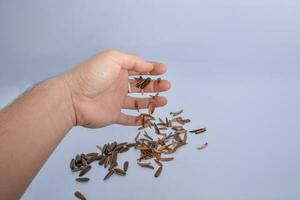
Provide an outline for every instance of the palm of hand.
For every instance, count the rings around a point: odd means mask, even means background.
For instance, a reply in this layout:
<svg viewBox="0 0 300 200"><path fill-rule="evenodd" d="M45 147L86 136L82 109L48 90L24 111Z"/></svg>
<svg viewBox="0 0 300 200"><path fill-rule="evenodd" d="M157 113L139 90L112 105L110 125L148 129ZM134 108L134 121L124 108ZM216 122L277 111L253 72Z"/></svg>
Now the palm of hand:
<svg viewBox="0 0 300 200"><path fill-rule="evenodd" d="M81 91L77 96L81 99L76 102L76 110L79 115L77 118L78 121L77 124L92 128L101 127L117 122L118 119L121 113L121 109L125 98L128 92L128 74L127 70L122 70L118 68L111 67L112 71L106 72L102 79L98 77L103 75L100 69L95 73L90 72L86 75L93 74L88 77L84 78L83 84L84 91Z"/></svg>

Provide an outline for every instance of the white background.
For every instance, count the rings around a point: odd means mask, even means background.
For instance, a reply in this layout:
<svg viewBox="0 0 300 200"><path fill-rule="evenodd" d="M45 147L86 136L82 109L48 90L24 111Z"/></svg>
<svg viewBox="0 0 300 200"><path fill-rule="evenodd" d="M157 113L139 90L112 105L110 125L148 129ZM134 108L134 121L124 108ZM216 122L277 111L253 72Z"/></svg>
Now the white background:
<svg viewBox="0 0 300 200"><path fill-rule="evenodd" d="M5 105L34 83L64 72L82 60L99 51L110 48L114 48L135 53L147 59L160 61L168 65L168 73L163 76L172 82L172 89L164 95L170 100L168 105L157 112L157 116L163 116L170 111L184 109L184 116L193 119L190 128L206 126L208 130L205 135L189 137L189 144L174 154L175 160L165 165L161 178L153 179L153 172L139 167L134 163L138 155L134 150L120 156L120 160L130 160L130 165L127 177L113 177L107 182L102 181L106 171L95 165L88 175L92 179L87 185L74 182L76 175L69 171L69 161L77 153L95 151L95 146L116 140L121 141L133 140L136 132L135 128L115 125L100 129L91 130L78 127L72 129L46 163L23 196L22 200L43 199L74 199L73 193L77 190L81 191L90 199L173 199L201 199L205 200L224 199L284 199L295 200L300 198L300 154L299 118L300 62L300 28L299 1L287 0L254 0L250 1L232 0L227 1L217 0L186 1L172 0L159 1L115 0L111 1L55 0L33 1L0 0L0 106ZM202 151L197 151L196 147L207 141L210 147Z"/></svg>

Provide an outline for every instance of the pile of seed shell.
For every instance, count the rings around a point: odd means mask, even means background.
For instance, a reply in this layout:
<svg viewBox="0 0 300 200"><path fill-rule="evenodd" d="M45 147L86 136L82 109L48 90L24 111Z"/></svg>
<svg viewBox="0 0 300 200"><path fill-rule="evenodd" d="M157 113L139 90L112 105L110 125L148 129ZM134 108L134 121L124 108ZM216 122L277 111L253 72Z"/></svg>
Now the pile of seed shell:
<svg viewBox="0 0 300 200"><path fill-rule="evenodd" d="M78 154L70 161L70 167L73 172L79 172L79 176L75 181L82 182L88 182L90 178L84 176L89 172L92 167L91 163L95 162L107 169L107 173L103 179L106 180L113 175L126 176L129 165L129 161L125 161L122 165L122 167L119 167L118 159L118 155L126 152L132 148L139 151L140 156L137 159L137 163L140 167L155 170L154 177L159 177L163 169L163 163L174 160L174 158L171 154L175 153L178 149L187 144L188 134L200 134L205 132L207 128L200 128L189 131L184 127L186 124L191 122L191 120L182 117L183 109L175 112L170 112L170 116L163 119L159 118L157 119L152 115L154 112L156 99L159 94L157 93L156 95L152 96L148 106L148 113L140 113L136 120L142 125L138 128L138 132L134 139L134 142L122 142L120 143L116 142L109 143L102 146L97 145L98 152L93 152L85 154ZM134 85L142 90L152 81L148 78L144 79L141 77L135 79L137 83ZM80 199L85 200L86 198L83 194L78 191L73 194ZM208 143L207 142L196 148L200 150L207 147ZM135 107L138 112L140 112L138 102L135 100ZM156 84L160 84L160 79L157 79Z"/></svg>

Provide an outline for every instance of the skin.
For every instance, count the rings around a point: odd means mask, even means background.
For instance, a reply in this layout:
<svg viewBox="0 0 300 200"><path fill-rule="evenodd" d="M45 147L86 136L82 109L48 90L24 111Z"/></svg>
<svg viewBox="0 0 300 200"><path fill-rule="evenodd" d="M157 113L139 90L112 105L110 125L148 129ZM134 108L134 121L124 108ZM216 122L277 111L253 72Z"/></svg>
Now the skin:
<svg viewBox="0 0 300 200"><path fill-rule="evenodd" d="M121 112L121 109L135 109L134 102L137 101L140 109L147 108L149 102L154 100L150 98L136 98L128 96L128 82L133 83L131 89L133 93L141 92L134 85L135 80L130 76L139 74L156 75L163 74L166 70L165 66L156 62L148 62L134 55L123 53L118 51L110 50L96 55L83 62L65 74L45 81L28 91L12 103L0 111L0 169L1 173L0 184L0 199L12 200L19 199L34 177L59 143L72 127L78 125L90 128L98 128L113 124L134 125L140 125L140 122L136 120L136 116L130 116ZM163 80L158 84L153 80L144 90L145 93L149 93L166 91L170 88L170 84L167 80ZM164 106L167 102L166 98L159 96L154 102L156 107Z"/></svg>

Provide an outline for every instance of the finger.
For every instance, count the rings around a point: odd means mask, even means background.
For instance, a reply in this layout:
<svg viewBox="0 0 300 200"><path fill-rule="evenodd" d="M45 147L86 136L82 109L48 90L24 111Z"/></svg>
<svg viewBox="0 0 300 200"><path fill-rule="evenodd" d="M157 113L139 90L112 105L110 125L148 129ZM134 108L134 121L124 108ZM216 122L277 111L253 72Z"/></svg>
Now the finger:
<svg viewBox="0 0 300 200"><path fill-rule="evenodd" d="M151 81L143 90L144 93L146 93L161 92L169 90L171 86L170 82L166 80L161 80L159 81L155 80L151 80ZM141 91L141 89L136 87L137 80L129 79L130 87L131 87L130 92L131 93L140 93Z"/></svg>
<svg viewBox="0 0 300 200"><path fill-rule="evenodd" d="M118 124L132 126L136 126L141 124L141 123L138 119L137 121L137 116L128 115L123 113L120 113L120 115L116 123Z"/></svg>
<svg viewBox="0 0 300 200"><path fill-rule="evenodd" d="M157 107L161 107L167 104L167 100L165 97L159 96L158 96L154 98L136 98L128 96L125 99L123 106L123 108L128 109L143 109L148 108L149 104L152 103L153 103L153 106Z"/></svg>
<svg viewBox="0 0 300 200"><path fill-rule="evenodd" d="M153 70L154 64L150 62L145 61L141 58L135 55L121 52L119 51L114 50L110 50L105 53L123 69L129 70L131 71L135 71L139 73L144 73L149 72Z"/></svg>
<svg viewBox="0 0 300 200"><path fill-rule="evenodd" d="M129 71L129 74L130 76L135 75L160 75L166 72L167 70L166 66L160 63L152 61L148 61L150 62L154 65L152 70L148 72L141 73L134 71Z"/></svg>

